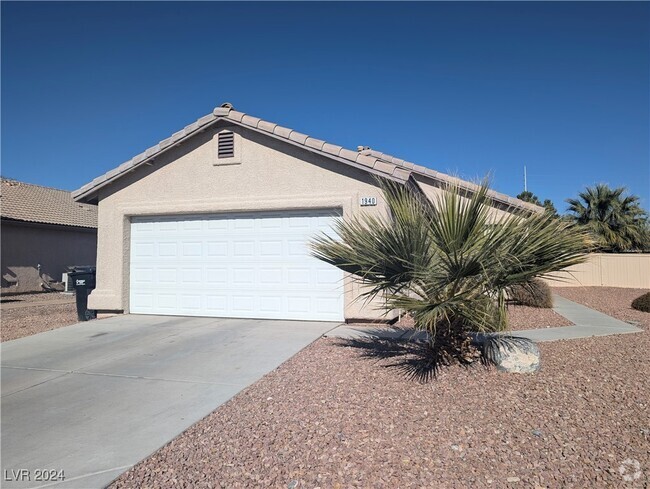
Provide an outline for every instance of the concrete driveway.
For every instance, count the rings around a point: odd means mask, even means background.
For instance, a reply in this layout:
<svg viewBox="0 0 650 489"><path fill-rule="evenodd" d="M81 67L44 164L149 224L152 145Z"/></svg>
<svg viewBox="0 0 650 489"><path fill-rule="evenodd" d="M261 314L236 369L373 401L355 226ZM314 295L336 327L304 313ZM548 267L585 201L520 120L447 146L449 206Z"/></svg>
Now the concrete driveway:
<svg viewBox="0 0 650 489"><path fill-rule="evenodd" d="M335 323L148 316L131 316L127 315L79 324L1 344L2 384L1 415L2 487L103 487L135 463L144 458L332 328ZM65 482L57 483L37 478L36 471L44 469L64 472Z"/></svg>

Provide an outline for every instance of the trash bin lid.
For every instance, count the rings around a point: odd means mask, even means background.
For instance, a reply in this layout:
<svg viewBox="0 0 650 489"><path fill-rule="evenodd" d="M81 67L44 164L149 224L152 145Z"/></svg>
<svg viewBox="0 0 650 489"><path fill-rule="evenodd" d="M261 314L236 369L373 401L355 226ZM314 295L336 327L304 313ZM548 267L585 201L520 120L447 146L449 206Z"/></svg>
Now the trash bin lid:
<svg viewBox="0 0 650 489"><path fill-rule="evenodd" d="M95 273L96 271L96 267L94 266L72 266L74 267L70 267L72 272L91 273Z"/></svg>

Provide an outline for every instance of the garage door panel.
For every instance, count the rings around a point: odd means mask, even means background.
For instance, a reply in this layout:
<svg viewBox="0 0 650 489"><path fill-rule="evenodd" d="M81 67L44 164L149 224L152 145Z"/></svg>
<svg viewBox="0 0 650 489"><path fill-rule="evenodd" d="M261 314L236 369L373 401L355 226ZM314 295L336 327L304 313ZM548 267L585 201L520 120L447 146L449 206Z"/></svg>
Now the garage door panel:
<svg viewBox="0 0 650 489"><path fill-rule="evenodd" d="M147 267L137 267L133 269L133 279L134 283L139 284L145 285L154 283L154 272L153 268Z"/></svg>
<svg viewBox="0 0 650 489"><path fill-rule="evenodd" d="M275 268L259 268L259 284L262 286L281 285L283 281L283 269L279 267Z"/></svg>
<svg viewBox="0 0 650 489"><path fill-rule="evenodd" d="M261 294L258 295L259 307L260 312L264 313L281 314L283 309L283 297L279 295L267 295Z"/></svg>
<svg viewBox="0 0 650 489"><path fill-rule="evenodd" d="M172 312L178 309L178 299L176 293L164 293L158 292L156 296L156 306L162 310L167 310L168 312Z"/></svg>
<svg viewBox="0 0 650 489"><path fill-rule="evenodd" d="M254 257L256 253L256 249L255 242L251 240L247 241L235 241L233 244L233 257Z"/></svg>
<svg viewBox="0 0 650 489"><path fill-rule="evenodd" d="M235 314L252 313L255 309L255 296L250 294L244 295L238 295L236 294L232 296L232 310Z"/></svg>
<svg viewBox="0 0 650 489"><path fill-rule="evenodd" d="M212 257L224 257L228 256L228 243L225 241L207 241L207 256Z"/></svg>
<svg viewBox="0 0 650 489"><path fill-rule="evenodd" d="M214 295L210 294L206 294L206 308L208 312L217 313L217 315L222 315L226 313L228 309L227 307L228 299L227 295L221 294Z"/></svg>
<svg viewBox="0 0 650 489"><path fill-rule="evenodd" d="M149 308L153 308L154 304L154 295L151 293L141 292L137 292L131 295L131 307L137 310L145 310Z"/></svg>
<svg viewBox="0 0 650 489"><path fill-rule="evenodd" d="M343 276L341 271L311 256L308 241L319 232L334 234L330 226L337 211L308 211L230 214L197 216L171 216L134 219L132 224L131 269L131 313L171 314L284 319L343 320Z"/></svg>
<svg viewBox="0 0 650 489"><path fill-rule="evenodd" d="M141 258L154 257L155 255L155 244L153 241L147 242L149 241L142 241L135 244L134 249L134 255L136 258L141 257Z"/></svg>
<svg viewBox="0 0 650 489"><path fill-rule="evenodd" d="M308 314L311 310L311 302L310 297L290 296L287 299L288 308L288 312L294 314Z"/></svg>
<svg viewBox="0 0 650 489"><path fill-rule="evenodd" d="M228 280L228 269L225 267L210 267L205 271L207 271L206 278L206 282L210 287L210 285L223 286L227 284Z"/></svg>
<svg viewBox="0 0 650 489"><path fill-rule="evenodd" d="M239 286L243 286L250 287L255 285L255 270L252 268L247 268L237 267L232 270L232 283Z"/></svg>

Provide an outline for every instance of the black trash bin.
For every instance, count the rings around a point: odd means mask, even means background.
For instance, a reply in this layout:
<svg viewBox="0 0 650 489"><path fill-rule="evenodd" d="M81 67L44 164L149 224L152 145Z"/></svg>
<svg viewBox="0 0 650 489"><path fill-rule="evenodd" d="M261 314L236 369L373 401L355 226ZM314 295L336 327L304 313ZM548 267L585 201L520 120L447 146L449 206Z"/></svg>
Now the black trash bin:
<svg viewBox="0 0 650 489"><path fill-rule="evenodd" d="M84 267L73 267L72 271L67 273L72 282L75 289L77 314L80 321L87 321L96 318L96 311L88 309L88 298L89 292L95 288L96 282L96 271L95 267L88 266Z"/></svg>

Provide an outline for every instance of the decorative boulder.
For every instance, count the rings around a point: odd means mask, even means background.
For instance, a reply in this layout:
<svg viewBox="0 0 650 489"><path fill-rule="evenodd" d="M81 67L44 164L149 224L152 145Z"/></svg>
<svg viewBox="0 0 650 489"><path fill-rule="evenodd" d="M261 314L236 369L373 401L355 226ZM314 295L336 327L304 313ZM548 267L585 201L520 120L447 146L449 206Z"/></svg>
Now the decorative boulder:
<svg viewBox="0 0 650 489"><path fill-rule="evenodd" d="M540 369L540 352L536 344L532 341L526 338L508 336L497 334L488 335L482 334L476 334L473 338L475 343L481 348L485 360L495 365L499 371L518 373L534 373Z"/></svg>

